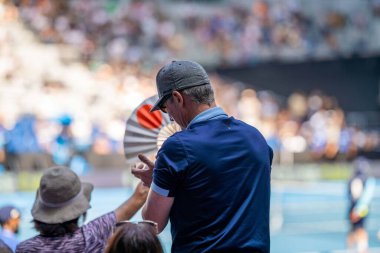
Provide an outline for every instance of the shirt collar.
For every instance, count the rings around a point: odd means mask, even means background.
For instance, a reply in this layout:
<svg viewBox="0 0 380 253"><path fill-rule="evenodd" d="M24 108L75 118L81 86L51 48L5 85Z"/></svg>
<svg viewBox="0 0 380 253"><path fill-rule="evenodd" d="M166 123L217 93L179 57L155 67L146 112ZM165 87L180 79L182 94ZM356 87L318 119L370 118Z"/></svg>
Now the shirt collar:
<svg viewBox="0 0 380 253"><path fill-rule="evenodd" d="M187 128L188 129L194 124L200 122L214 119L227 118L228 116L223 110L222 108L218 107L214 107L202 112L192 119Z"/></svg>
<svg viewBox="0 0 380 253"><path fill-rule="evenodd" d="M1 234L5 236L6 237L11 238L15 238L15 236L14 232L10 231L12 230L4 229L4 228L1 230Z"/></svg>

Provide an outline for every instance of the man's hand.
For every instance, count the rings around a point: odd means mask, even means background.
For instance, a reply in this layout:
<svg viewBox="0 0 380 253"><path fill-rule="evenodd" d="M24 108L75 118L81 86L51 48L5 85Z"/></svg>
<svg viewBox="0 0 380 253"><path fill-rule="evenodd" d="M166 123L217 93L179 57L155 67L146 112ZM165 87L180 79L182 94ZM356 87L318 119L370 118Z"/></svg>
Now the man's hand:
<svg viewBox="0 0 380 253"><path fill-rule="evenodd" d="M141 180L145 186L150 187L152 180L152 176L153 172L154 164L151 160L144 155L143 154L139 154L138 157L144 164L133 165L131 171L133 175Z"/></svg>

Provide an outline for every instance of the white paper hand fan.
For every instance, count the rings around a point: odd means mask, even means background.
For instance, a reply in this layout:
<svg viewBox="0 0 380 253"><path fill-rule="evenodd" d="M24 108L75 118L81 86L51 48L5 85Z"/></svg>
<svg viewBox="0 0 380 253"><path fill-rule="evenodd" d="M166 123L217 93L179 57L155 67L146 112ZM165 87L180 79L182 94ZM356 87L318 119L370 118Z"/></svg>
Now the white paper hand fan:
<svg viewBox="0 0 380 253"><path fill-rule="evenodd" d="M140 161L136 156L140 153L144 154L148 156L155 155L158 150L167 138L176 132L181 130L179 126L175 123L170 121L169 115L158 111L150 112L150 110L158 99L157 95L145 99L131 114L126 123L126 128L124 138L124 153L128 163L134 163Z"/></svg>

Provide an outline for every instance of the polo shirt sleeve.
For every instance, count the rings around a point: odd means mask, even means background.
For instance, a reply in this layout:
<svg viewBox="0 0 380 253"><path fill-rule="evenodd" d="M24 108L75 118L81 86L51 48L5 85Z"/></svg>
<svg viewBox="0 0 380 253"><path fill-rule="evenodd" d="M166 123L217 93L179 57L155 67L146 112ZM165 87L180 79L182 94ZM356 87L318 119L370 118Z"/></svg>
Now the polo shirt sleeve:
<svg viewBox="0 0 380 253"><path fill-rule="evenodd" d="M269 151L270 164L272 167L272 163L274 155L273 149L269 146L268 145Z"/></svg>
<svg viewBox="0 0 380 253"><path fill-rule="evenodd" d="M184 174L185 170L188 166L188 162L186 158L186 151L184 147L179 138L175 134L165 141L163 145L157 154L157 158L153 172L153 181L151 186L152 190L161 195L167 197L175 197L178 186L182 185L184 178Z"/></svg>

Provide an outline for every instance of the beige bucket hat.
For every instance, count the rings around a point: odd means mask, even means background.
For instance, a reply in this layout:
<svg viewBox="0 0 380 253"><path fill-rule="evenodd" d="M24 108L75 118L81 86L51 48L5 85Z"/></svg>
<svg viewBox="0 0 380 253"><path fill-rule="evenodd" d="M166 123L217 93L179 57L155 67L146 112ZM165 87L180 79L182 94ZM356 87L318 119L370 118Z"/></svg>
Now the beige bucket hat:
<svg viewBox="0 0 380 253"><path fill-rule="evenodd" d="M32 210L32 216L35 220L49 224L58 224L78 218L90 208L91 193L93 189L93 185L89 183L83 183L75 173L68 168L61 166L56 166L48 169L43 173Z"/></svg>

